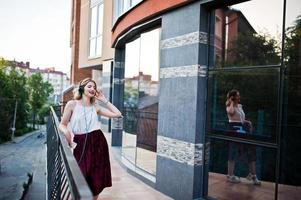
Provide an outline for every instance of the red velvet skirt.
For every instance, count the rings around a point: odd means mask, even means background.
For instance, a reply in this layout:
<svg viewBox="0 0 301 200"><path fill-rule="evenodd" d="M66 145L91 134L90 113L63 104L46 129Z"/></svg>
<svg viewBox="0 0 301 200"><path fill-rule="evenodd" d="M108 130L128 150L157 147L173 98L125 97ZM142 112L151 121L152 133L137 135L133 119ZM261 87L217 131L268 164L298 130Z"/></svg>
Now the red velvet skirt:
<svg viewBox="0 0 301 200"><path fill-rule="evenodd" d="M87 134L79 135L74 135L74 142L78 144L74 150L74 155L78 163L82 173L86 180L94 196L98 195L106 187L112 187L111 173L109 153L107 142L101 130L96 130ZM86 146L84 144L86 138Z"/></svg>

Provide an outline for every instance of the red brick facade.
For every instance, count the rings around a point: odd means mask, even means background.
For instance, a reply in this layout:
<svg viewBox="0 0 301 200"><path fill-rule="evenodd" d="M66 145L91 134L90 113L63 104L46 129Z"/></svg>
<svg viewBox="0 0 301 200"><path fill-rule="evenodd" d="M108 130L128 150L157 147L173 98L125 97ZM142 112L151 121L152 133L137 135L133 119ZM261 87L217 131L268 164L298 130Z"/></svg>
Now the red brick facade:
<svg viewBox="0 0 301 200"><path fill-rule="evenodd" d="M76 84L81 80L87 77L92 77L92 70L90 69L85 69L79 68L79 42L80 24L81 0L73 0L73 4L72 8L73 8L72 12L71 37L72 58L71 71L71 84Z"/></svg>
<svg viewBox="0 0 301 200"><path fill-rule="evenodd" d="M71 85L76 85L81 80L87 77L92 77L92 69L87 69L79 68L79 44L80 24L81 4L81 0L73 0L72 5L72 9L71 30L71 39L70 44L72 53L71 60L71 68L70 81ZM72 90L68 90L67 92L63 94L63 97L62 102L66 102L71 99L73 98Z"/></svg>

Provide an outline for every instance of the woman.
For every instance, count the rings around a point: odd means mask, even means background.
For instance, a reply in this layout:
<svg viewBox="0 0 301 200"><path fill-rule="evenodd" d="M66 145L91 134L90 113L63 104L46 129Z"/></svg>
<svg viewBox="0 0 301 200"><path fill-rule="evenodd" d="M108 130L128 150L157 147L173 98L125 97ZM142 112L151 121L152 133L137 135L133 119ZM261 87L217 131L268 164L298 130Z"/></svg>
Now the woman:
<svg viewBox="0 0 301 200"><path fill-rule="evenodd" d="M93 199L97 199L98 196L104 188L112 186L111 177L111 173L109 155L108 146L105 138L100 128L97 115L100 115L112 118L121 116L121 112L112 104L106 99L101 90L97 90L97 86L94 80L87 78L80 82L79 87L74 92L74 100L70 100L66 105L59 127L59 128L64 134L68 143L73 150L73 153L86 180L93 194ZM107 109L101 108L96 104L96 100L103 102L106 105Z"/></svg>
<svg viewBox="0 0 301 200"><path fill-rule="evenodd" d="M228 132L232 134L250 134L252 131L252 122L245 119L245 114L240 103L240 95L238 90L234 89L227 93L226 109L229 121L228 127ZM256 149L254 146L235 143L233 142L229 142L228 163L228 170L227 181L234 183L240 183L240 178L234 175L234 171L235 163L234 158L236 153L247 154L248 163L249 167L249 173L247 177L246 176L247 180L252 181L254 185L259 185L262 183L258 179L256 175Z"/></svg>

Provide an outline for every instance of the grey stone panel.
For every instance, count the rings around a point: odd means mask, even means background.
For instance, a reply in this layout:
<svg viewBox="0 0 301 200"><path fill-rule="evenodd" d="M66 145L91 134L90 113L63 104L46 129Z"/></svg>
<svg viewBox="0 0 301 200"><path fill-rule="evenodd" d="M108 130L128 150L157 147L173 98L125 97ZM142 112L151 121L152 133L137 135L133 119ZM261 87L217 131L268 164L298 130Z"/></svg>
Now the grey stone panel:
<svg viewBox="0 0 301 200"><path fill-rule="evenodd" d="M170 159L164 158L166 157L157 156L157 160L156 189L163 193L164 193L177 200L190 200L194 198L192 196L193 192L194 167L186 164L180 163Z"/></svg>
<svg viewBox="0 0 301 200"><path fill-rule="evenodd" d="M208 50L207 45L203 44L201 44L199 45L199 49L198 53L199 51L198 63L201 65L207 65L208 63L208 58L207 54Z"/></svg>
<svg viewBox="0 0 301 200"><path fill-rule="evenodd" d="M122 81L124 74L124 68L122 67L121 66L124 60L124 53L125 55L124 49L115 49L114 63L113 74L113 103L121 112L123 109L123 98L124 90L123 92L124 87L122 83ZM112 136L111 145L114 146L121 146L122 144L122 130L120 129L113 129L112 127Z"/></svg>
<svg viewBox="0 0 301 200"><path fill-rule="evenodd" d="M175 10L171 12L164 15L162 19L162 31L161 38L162 40L175 37L189 33L197 31L199 31L199 22L200 14L200 6L197 5L200 3L196 2L198 3L193 3L181 8Z"/></svg>
<svg viewBox="0 0 301 200"><path fill-rule="evenodd" d="M112 129L112 133L111 146L122 146L122 130L114 129Z"/></svg>
<svg viewBox="0 0 301 200"><path fill-rule="evenodd" d="M203 32L196 31L196 32L189 33L172 38L161 40L160 44L160 48L162 49L173 48L187 45L195 43L199 43L206 44L208 43L207 33Z"/></svg>
<svg viewBox="0 0 301 200"><path fill-rule="evenodd" d="M206 106L207 100L206 101L207 89L207 78L205 77L199 77L198 80L198 88L197 103L197 107L196 120L197 118L196 127L196 131L195 142L198 143L204 143L205 132L206 116L206 110L207 104Z"/></svg>
<svg viewBox="0 0 301 200"><path fill-rule="evenodd" d="M199 48L199 43L195 43L193 44L187 45L179 47L173 48L163 49L161 50L160 59L160 66L161 68L170 67L181 66L194 65L198 63L199 55L198 56Z"/></svg>
<svg viewBox="0 0 301 200"><path fill-rule="evenodd" d="M114 79L117 78L123 78L124 74L124 68L114 68L114 77L113 75Z"/></svg>
<svg viewBox="0 0 301 200"><path fill-rule="evenodd" d="M158 128L158 135L185 141L188 142L195 143L196 117L197 84L198 76L193 77L186 77L172 78L160 79L160 88L159 105Z"/></svg>
<svg viewBox="0 0 301 200"><path fill-rule="evenodd" d="M207 73L207 66L197 65L191 65L187 66L179 66L175 67L161 68L160 71L160 79L172 78L183 77L193 77L197 76L206 77Z"/></svg>
<svg viewBox="0 0 301 200"><path fill-rule="evenodd" d="M194 183L193 194L193 199L196 199L201 197L203 192L203 166L195 166L194 169L194 181L193 179Z"/></svg>
<svg viewBox="0 0 301 200"><path fill-rule="evenodd" d="M203 144L201 143L194 144L194 143L185 142L181 140L174 139L162 136L159 135L157 139L157 155L171 159L181 163L184 163L193 166L203 165Z"/></svg>

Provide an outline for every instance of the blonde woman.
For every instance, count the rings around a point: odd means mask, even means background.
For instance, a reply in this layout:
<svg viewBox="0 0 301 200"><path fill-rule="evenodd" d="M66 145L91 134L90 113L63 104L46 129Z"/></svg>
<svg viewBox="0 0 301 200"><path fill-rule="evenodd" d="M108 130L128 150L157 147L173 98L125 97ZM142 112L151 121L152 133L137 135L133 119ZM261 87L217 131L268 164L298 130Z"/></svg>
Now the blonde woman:
<svg viewBox="0 0 301 200"><path fill-rule="evenodd" d="M64 134L68 143L73 150L73 153L84 176L93 194L93 199L97 199L99 195L105 187L109 187L112 186L109 154L107 142L100 128L98 120L98 115L100 115L112 118L120 117L121 113L114 105L109 102L103 94L102 91L97 89L97 85L95 81L89 78L87 78L79 82L79 87L74 92L74 100L70 100L66 105L59 127L59 128ZM100 101L104 103L107 109L101 108L96 103L96 101Z"/></svg>

